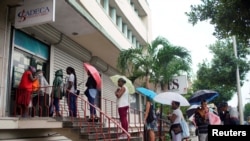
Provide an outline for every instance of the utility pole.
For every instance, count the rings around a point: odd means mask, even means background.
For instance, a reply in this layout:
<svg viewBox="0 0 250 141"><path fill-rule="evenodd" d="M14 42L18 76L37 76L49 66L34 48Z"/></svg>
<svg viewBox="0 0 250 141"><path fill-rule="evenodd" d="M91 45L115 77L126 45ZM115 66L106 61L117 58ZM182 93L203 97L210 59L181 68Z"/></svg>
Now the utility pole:
<svg viewBox="0 0 250 141"><path fill-rule="evenodd" d="M241 89L240 82L239 67L237 63L236 70L236 74L237 86L238 102L238 106L240 117L240 124L243 125L244 123L243 107L242 102ZM237 37L233 36L233 44L235 57L238 59L237 51L237 47L236 38Z"/></svg>

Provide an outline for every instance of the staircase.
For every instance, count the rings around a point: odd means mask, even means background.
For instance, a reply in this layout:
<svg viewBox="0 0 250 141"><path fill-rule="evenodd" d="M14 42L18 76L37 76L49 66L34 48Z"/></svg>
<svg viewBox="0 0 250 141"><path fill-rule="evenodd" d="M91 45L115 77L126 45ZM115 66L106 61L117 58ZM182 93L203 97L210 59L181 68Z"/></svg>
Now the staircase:
<svg viewBox="0 0 250 141"><path fill-rule="evenodd" d="M88 122L87 119L88 118L84 119L75 118L72 122L72 119L68 118L62 118L63 126L64 129L71 129L71 132L77 136L79 141L113 141L117 140L126 141L128 140L133 141L142 141L142 137L140 137L140 132L133 130L130 127L129 133L131 137L127 139L118 139L119 135L121 135L121 129L119 129L119 127L112 126L108 127L105 127L103 123L99 122Z"/></svg>
<svg viewBox="0 0 250 141"><path fill-rule="evenodd" d="M129 131L127 132L121 127L119 119L116 112L112 112L117 110L115 102L109 102L105 101L106 104L102 110L94 105L90 106L94 106L99 114L99 122L88 122L87 120L89 105L88 101L82 97L78 97L77 100L80 107L76 118L68 117L67 116L70 111L68 111L67 103L60 103L61 113L62 117L58 117L52 118L47 115L42 115L47 117L37 117L37 115L34 117L23 118L19 117L16 113L18 106L14 105L14 117L8 117L7 116L8 120L0 120L0 140L13 141L48 141L46 140L53 141L59 140L66 141L109 141L117 140L143 141L143 129L142 118L143 112L130 109L128 113L129 117L128 121L129 123ZM119 139L119 138L123 131L127 138ZM110 114L106 108L107 106L113 107ZM47 112L49 107L47 107L46 112Z"/></svg>

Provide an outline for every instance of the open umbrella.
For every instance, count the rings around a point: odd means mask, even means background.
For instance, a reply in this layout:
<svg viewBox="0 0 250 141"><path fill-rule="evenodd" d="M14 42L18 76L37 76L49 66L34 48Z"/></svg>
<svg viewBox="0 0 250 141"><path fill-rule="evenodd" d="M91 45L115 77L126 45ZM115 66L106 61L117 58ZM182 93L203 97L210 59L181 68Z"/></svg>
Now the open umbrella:
<svg viewBox="0 0 250 141"><path fill-rule="evenodd" d="M127 77L120 75L114 75L110 77L110 78L115 85L118 86L118 81L121 77L122 78L126 81L125 85L128 89L130 94L134 94L135 93L135 89L133 84Z"/></svg>
<svg viewBox="0 0 250 141"><path fill-rule="evenodd" d="M187 117L190 118L195 112L200 105L191 105L186 111Z"/></svg>
<svg viewBox="0 0 250 141"><path fill-rule="evenodd" d="M186 111L186 113L188 118L192 118L194 114L198 107L200 107L200 105L191 105ZM215 106L212 102L211 104L208 104L207 107L209 108L210 112L212 112L216 114L218 114L216 110Z"/></svg>
<svg viewBox="0 0 250 141"><path fill-rule="evenodd" d="M88 72L89 71L91 75L92 75L95 80L97 85L97 89L101 89L101 78L99 72L100 71L96 71L98 70L93 66L87 63L83 63L83 65L86 71Z"/></svg>
<svg viewBox="0 0 250 141"><path fill-rule="evenodd" d="M218 92L211 90L199 90L195 92L189 99L189 103L193 105L196 104L198 104L199 105L202 100L207 100L205 101L209 102L219 95Z"/></svg>
<svg viewBox="0 0 250 141"><path fill-rule="evenodd" d="M139 93L152 99L157 95L154 91L148 89L143 87L139 87L135 89L139 92Z"/></svg>
<svg viewBox="0 0 250 141"><path fill-rule="evenodd" d="M180 102L180 106L188 106L190 105L186 98L181 95L181 94L173 92L162 92L164 93L157 94L154 98L153 100L159 103L167 105L171 105L172 101L176 101Z"/></svg>

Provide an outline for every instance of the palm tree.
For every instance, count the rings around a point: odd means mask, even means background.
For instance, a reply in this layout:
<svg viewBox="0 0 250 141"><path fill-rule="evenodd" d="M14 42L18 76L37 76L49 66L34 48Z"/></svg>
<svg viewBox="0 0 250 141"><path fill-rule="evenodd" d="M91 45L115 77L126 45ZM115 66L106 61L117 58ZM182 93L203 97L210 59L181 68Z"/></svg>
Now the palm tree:
<svg viewBox="0 0 250 141"><path fill-rule="evenodd" d="M122 50L118 59L117 67L121 70L122 73L128 76L133 83L137 79L142 78L140 79L146 78L146 85L151 81L155 84L155 89L156 91L156 86L160 83L164 85L167 84L170 79L175 75L177 75L184 71L188 72L190 69L191 61L191 57L189 53L185 48L171 45L164 37L158 36L152 43L147 45L143 47L131 48L127 50ZM150 76L150 80L149 79Z"/></svg>

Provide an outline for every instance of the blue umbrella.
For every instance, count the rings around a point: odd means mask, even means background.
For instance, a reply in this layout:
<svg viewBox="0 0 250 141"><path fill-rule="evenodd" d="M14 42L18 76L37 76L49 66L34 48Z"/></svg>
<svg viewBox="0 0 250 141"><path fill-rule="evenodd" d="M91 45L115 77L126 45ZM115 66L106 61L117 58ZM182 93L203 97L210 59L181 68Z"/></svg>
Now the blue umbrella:
<svg viewBox="0 0 250 141"><path fill-rule="evenodd" d="M219 95L218 92L211 90L199 90L195 92L189 99L189 103L193 105L196 104L200 105L198 104L200 104L202 100L207 100L205 101L209 102L211 101Z"/></svg>
<svg viewBox="0 0 250 141"><path fill-rule="evenodd" d="M150 98L151 99L153 99L157 94L153 91L143 87L139 87L135 89L141 94Z"/></svg>

